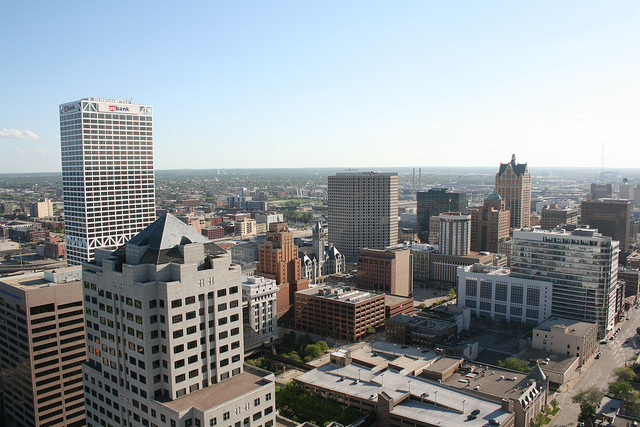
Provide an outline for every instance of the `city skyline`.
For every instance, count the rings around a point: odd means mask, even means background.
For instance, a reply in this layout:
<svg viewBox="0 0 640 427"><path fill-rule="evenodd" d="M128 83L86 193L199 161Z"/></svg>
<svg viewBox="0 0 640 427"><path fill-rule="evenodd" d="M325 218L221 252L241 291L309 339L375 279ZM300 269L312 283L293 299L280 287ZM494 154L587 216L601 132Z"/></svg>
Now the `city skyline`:
<svg viewBox="0 0 640 427"><path fill-rule="evenodd" d="M635 119L640 88L635 78L640 67L635 41L640 35L640 4L622 1L605 7L599 2L550 4L472 3L459 4L370 2L301 4L292 2L231 4L198 3L185 7L165 2L160 8L141 1L119 9L111 4L42 4L28 10L20 2L4 6L5 23L0 30L6 57L3 78L7 82L0 105L0 153L5 161L4 173L60 171L60 147L56 113L59 103L90 96L131 100L155 105L156 169L199 169L297 165L301 167L366 167L458 165L490 166L514 153L531 165L599 167L604 143L606 167L632 167L633 156L618 155L632 150L638 140L640 125ZM92 36L73 37L76 22L92 22ZM309 157L305 148L323 146ZM250 156L234 155L239 146Z"/></svg>

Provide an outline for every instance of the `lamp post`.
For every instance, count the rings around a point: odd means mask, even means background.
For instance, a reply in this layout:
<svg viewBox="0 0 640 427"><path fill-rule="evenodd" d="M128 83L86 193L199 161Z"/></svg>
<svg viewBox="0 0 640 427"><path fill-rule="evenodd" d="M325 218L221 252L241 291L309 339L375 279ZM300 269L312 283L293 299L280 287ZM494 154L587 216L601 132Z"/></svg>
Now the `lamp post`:
<svg viewBox="0 0 640 427"><path fill-rule="evenodd" d="M410 393L411 395L411 380L408 380L409 395Z"/></svg>
<svg viewBox="0 0 640 427"><path fill-rule="evenodd" d="M462 413L465 414L464 405L465 405L465 401L463 398L462 402L462 406L463 410Z"/></svg>
<svg viewBox="0 0 640 427"><path fill-rule="evenodd" d="M396 355L396 345L394 342L393 346L394 350L394 358Z"/></svg>
<svg viewBox="0 0 640 427"><path fill-rule="evenodd" d="M381 374L381 386L384 386L384 374Z"/></svg>
<svg viewBox="0 0 640 427"><path fill-rule="evenodd" d="M358 382L360 382L360 377L361 369L358 369Z"/></svg>
<svg viewBox="0 0 640 427"><path fill-rule="evenodd" d="M434 399L434 403L437 407L437 395L438 391L435 391L434 394L435 395Z"/></svg>

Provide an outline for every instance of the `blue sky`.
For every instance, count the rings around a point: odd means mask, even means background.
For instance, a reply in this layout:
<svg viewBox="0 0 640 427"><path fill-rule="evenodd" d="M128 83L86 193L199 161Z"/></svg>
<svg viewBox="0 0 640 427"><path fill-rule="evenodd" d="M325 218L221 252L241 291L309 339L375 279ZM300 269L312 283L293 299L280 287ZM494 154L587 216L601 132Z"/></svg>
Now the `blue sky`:
<svg viewBox="0 0 640 427"><path fill-rule="evenodd" d="M599 166L604 142L606 167L637 167L640 141L640 1L503 2L499 1L262 1L127 1L91 2L5 1L0 6L0 44L2 55L0 70L0 172L60 171L58 104L86 97L126 99L154 106L154 147L156 169L197 168L288 167L488 166L508 161L514 149L519 160L534 166Z"/></svg>

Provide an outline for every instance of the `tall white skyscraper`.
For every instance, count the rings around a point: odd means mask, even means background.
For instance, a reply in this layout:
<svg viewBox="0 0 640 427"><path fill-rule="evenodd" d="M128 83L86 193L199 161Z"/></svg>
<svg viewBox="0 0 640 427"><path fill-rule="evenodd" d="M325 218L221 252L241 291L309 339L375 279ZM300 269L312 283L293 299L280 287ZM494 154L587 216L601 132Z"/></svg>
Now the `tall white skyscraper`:
<svg viewBox="0 0 640 427"><path fill-rule="evenodd" d="M93 259L95 248L120 246L155 220L155 195L153 157L152 109L150 105L140 105L125 101L91 98L87 98L74 102L62 104L60 108L60 128L67 260L70 265L76 265Z"/></svg>
<svg viewBox="0 0 640 427"><path fill-rule="evenodd" d="M355 262L355 257L361 248L383 249L388 246L396 244L398 232L398 173L352 172L350 173L340 173L328 177L328 234L329 240L343 255L346 262Z"/></svg>

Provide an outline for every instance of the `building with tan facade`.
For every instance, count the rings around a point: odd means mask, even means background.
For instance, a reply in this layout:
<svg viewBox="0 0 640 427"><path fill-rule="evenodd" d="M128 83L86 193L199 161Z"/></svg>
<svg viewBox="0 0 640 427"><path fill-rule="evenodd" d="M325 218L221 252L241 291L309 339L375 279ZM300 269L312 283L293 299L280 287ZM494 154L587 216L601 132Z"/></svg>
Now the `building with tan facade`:
<svg viewBox="0 0 640 427"><path fill-rule="evenodd" d="M577 356L581 367L587 359L595 354L598 346L598 327L596 323L583 322L572 319L560 318L555 316L550 317L533 329L532 334L532 346L533 348L569 356Z"/></svg>
<svg viewBox="0 0 640 427"><path fill-rule="evenodd" d="M82 274L80 266L9 277L0 279L0 356L3 381L4 412L7 425L48 427L53 426L85 426L85 409L82 373L82 365L86 359Z"/></svg>
<svg viewBox="0 0 640 427"><path fill-rule="evenodd" d="M515 229L530 226L531 204L531 177L528 171L527 164L516 163L516 157L513 153L511 161L505 164L500 164L499 172L495 175L495 192L499 194L506 204L506 208L510 211L510 228Z"/></svg>
<svg viewBox="0 0 640 427"><path fill-rule="evenodd" d="M471 211L471 250L477 252L486 251L494 253L498 253L498 242L507 239L509 236L510 212L506 209L506 205L498 193L493 193L484 200L483 206Z"/></svg>
<svg viewBox="0 0 640 427"><path fill-rule="evenodd" d="M572 208L560 208L553 204L542 208L540 225L542 229L550 230L560 225L573 226L574 229L578 222L578 209Z"/></svg>
<svg viewBox="0 0 640 427"><path fill-rule="evenodd" d="M403 245L395 245L382 250L365 248L360 251L357 264L357 274L356 283L359 288L379 292L406 297L410 296L413 290L413 286L412 257L410 248Z"/></svg>
<svg viewBox="0 0 640 427"><path fill-rule="evenodd" d="M298 257L298 248L293 239L293 232L289 231L288 223L270 223L264 244L259 251L259 261L256 268L256 275L275 280L279 288L277 296L278 306L278 319L291 314L295 293L300 290L308 288L309 281L302 276L302 266L301 261Z"/></svg>
<svg viewBox="0 0 640 427"><path fill-rule="evenodd" d="M388 246L396 244L398 236L398 173L362 172L352 172L350 173L340 173L328 177L327 213L328 217L328 237L329 243L333 244L344 257L346 262L354 262L360 249L365 248L383 249Z"/></svg>

